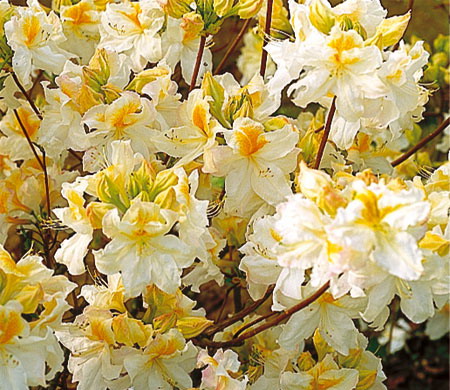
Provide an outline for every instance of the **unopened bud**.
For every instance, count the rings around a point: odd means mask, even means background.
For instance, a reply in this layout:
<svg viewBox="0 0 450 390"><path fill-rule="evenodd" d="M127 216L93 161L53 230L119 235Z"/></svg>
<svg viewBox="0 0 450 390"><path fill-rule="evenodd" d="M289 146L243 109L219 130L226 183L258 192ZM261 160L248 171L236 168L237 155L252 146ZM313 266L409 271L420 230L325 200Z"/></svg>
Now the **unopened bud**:
<svg viewBox="0 0 450 390"><path fill-rule="evenodd" d="M264 2L263 0L240 0L238 5L237 6L237 12L240 18L245 19L249 19L255 16L260 10L261 9Z"/></svg>
<svg viewBox="0 0 450 390"><path fill-rule="evenodd" d="M183 15L192 11L189 5L189 1L183 0L158 0L158 2L161 7L165 13L171 17L178 19L183 17Z"/></svg>
<svg viewBox="0 0 450 390"><path fill-rule="evenodd" d="M216 14L220 17L224 17L225 16L229 13L233 6L234 0L214 0L214 10Z"/></svg>
<svg viewBox="0 0 450 390"><path fill-rule="evenodd" d="M328 34L331 30L335 23L335 17L331 9L328 4L324 4L323 0L314 0L310 5L310 13L309 18L314 27L324 34Z"/></svg>
<svg viewBox="0 0 450 390"><path fill-rule="evenodd" d="M204 22L201 15L195 12L189 12L183 16L182 20L181 27L184 31L184 35L183 40L188 41L195 39L199 37L204 28Z"/></svg>
<svg viewBox="0 0 450 390"><path fill-rule="evenodd" d="M394 45L399 42L401 38L402 38L407 27L411 16L410 11L406 14L401 16L396 16L383 20L381 24L377 27L375 35L366 42L366 45L375 45L377 40L382 36L382 48Z"/></svg>

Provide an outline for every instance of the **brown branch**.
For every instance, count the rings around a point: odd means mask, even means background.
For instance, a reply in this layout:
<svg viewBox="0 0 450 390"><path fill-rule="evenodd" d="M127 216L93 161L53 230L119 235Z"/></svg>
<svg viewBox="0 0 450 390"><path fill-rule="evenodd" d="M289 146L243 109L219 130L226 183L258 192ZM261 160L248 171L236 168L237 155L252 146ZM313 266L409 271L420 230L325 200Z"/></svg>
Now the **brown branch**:
<svg viewBox="0 0 450 390"><path fill-rule="evenodd" d="M36 148L27 131L16 109L13 110L13 111L21 129L34 155L44 174L44 181L46 196L46 200L48 217L50 217L51 211L48 176L45 158L45 153L46 152L42 151L43 156L41 160L38 154Z"/></svg>
<svg viewBox="0 0 450 390"><path fill-rule="evenodd" d="M267 300L271 295L275 286L270 286L265 295L260 299L254 302L239 312L216 325L209 328L204 332L205 336L209 337L222 330L235 323L239 321L249 314L253 312Z"/></svg>
<svg viewBox="0 0 450 390"><path fill-rule="evenodd" d="M198 75L200 68L204 50L206 42L206 36L202 35L200 39L199 47L193 72L190 85L189 92L193 90L195 87L197 81Z"/></svg>
<svg viewBox="0 0 450 390"><path fill-rule="evenodd" d="M70 149L68 149L69 154L70 154L74 157L80 162L84 161L83 160L82 157L81 157L74 151Z"/></svg>
<svg viewBox="0 0 450 390"><path fill-rule="evenodd" d="M249 19L245 20L245 21L236 37L235 37L233 41L228 48L222 59L218 65L214 72L214 75L219 74L229 57L233 52L239 43L243 36L247 30L252 20L250 17Z"/></svg>
<svg viewBox="0 0 450 390"><path fill-rule="evenodd" d="M225 296L223 300L219 311L215 321L217 323L219 322L221 318L226 305L227 300L229 295L233 289L234 287L234 285L233 285L226 290Z"/></svg>
<svg viewBox="0 0 450 390"><path fill-rule="evenodd" d="M239 329L233 336L233 338L236 338L246 330L249 328L250 328L262 321L267 319L273 316L278 314L278 312L277 312L272 311L268 313L259 317L256 319L246 324Z"/></svg>
<svg viewBox="0 0 450 390"><path fill-rule="evenodd" d="M325 126L323 125L318 128L319 129L314 130L314 133L319 133L324 130Z"/></svg>
<svg viewBox="0 0 450 390"><path fill-rule="evenodd" d="M266 19L264 33L264 42L266 37L270 36L270 34L272 18L273 0L268 0L267 4ZM263 46L261 59L260 70L260 74L264 79L267 63L268 52L264 49L264 43L263 41Z"/></svg>
<svg viewBox="0 0 450 390"><path fill-rule="evenodd" d="M43 119L42 115L37 107L19 80L14 72L10 73L12 74L13 79L21 92L24 96L39 119L41 120Z"/></svg>
<svg viewBox="0 0 450 390"><path fill-rule="evenodd" d="M425 137L401 156L395 160L390 163L394 167L402 163L436 137L445 130L448 125L449 127L450 121L450 116L440 124L436 130Z"/></svg>
<svg viewBox="0 0 450 390"><path fill-rule="evenodd" d="M195 341L198 345L207 347L220 348L240 345L247 339L253 337L265 330L277 325L284 320L288 318L293 314L308 306L319 298L320 296L324 294L329 287L330 282L326 282L322 287L309 297L288 309L275 316L273 319L249 331L242 334L238 337L231 340L221 342L217 342L206 339L196 340Z"/></svg>
<svg viewBox="0 0 450 390"><path fill-rule="evenodd" d="M320 165L323 155L326 144L328 140L329 135L331 128L332 121L336 110L336 95L333 99L332 104L330 108L325 126L323 135L321 139L317 156L314 165L314 169L319 169Z"/></svg>

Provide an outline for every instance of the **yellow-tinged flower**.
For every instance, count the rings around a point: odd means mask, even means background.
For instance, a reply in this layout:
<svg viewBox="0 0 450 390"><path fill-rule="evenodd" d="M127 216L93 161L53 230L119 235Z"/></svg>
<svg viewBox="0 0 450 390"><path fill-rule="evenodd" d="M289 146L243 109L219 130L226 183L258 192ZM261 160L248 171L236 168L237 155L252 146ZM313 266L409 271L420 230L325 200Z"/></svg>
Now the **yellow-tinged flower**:
<svg viewBox="0 0 450 390"><path fill-rule="evenodd" d="M184 33L183 41L186 42L191 41L197 38L204 29L204 22L201 15L195 12L190 12L182 16L181 28L183 29Z"/></svg>
<svg viewBox="0 0 450 390"><path fill-rule="evenodd" d="M336 21L335 15L334 14L329 3L322 0L313 0L309 5L309 17L310 21L315 28L325 34L327 34L330 32Z"/></svg>
<svg viewBox="0 0 450 390"><path fill-rule="evenodd" d="M158 0L158 2L166 14L173 18L177 19L182 18L184 14L191 12L190 4L189 0Z"/></svg>
<svg viewBox="0 0 450 390"><path fill-rule="evenodd" d="M151 325L145 325L142 321L134 319L129 317L127 313L124 313L114 317L112 321L112 330L113 330L116 342L119 343L124 344L131 347L137 344L141 347L143 347L147 344L149 339L153 336L153 329Z"/></svg>
<svg viewBox="0 0 450 390"><path fill-rule="evenodd" d="M308 168L304 162L301 162L300 167L300 171L296 183L301 193L313 201L321 208L331 215L335 215L339 207L345 206L347 202L337 189L335 184L327 174L321 171Z"/></svg>
<svg viewBox="0 0 450 390"><path fill-rule="evenodd" d="M199 89L190 93L187 101L184 102L179 109L178 115L179 121L176 126L161 132L157 131L153 132L154 136L154 142L158 149L174 157L182 157L175 166L182 166L194 160L203 154L208 150L215 145L216 133L223 129L215 118L210 113L210 107L207 98L203 97L203 91Z"/></svg>
<svg viewBox="0 0 450 390"><path fill-rule="evenodd" d="M14 70L22 84L26 87L31 87L31 71L36 68L57 74L61 72L65 63L72 55L58 47L65 39L62 30L61 22L52 10L48 15L36 0L29 0L29 7L17 7L15 14L10 20L5 23L4 28L9 46L14 50L13 63Z"/></svg>
<svg viewBox="0 0 450 390"><path fill-rule="evenodd" d="M241 19L248 19L253 17L259 12L265 2L262 0L239 0L239 1L236 7L237 9L237 13Z"/></svg>
<svg viewBox="0 0 450 390"><path fill-rule="evenodd" d="M219 17L223 17L227 15L231 10L233 6L234 2L234 0L214 0L214 10L215 12Z"/></svg>
<svg viewBox="0 0 450 390"><path fill-rule="evenodd" d="M27 323L22 317L20 311L20 305L0 305L0 350L3 349L6 344L12 344L16 341L18 336L25 336L29 328Z"/></svg>
<svg viewBox="0 0 450 390"><path fill-rule="evenodd" d="M375 35L369 39L365 41L365 45L376 45L383 49L389 46L395 45L402 38L411 18L411 13L409 12L403 15L391 17L383 20L381 24L377 26Z"/></svg>
<svg viewBox="0 0 450 390"><path fill-rule="evenodd" d="M165 14L156 1L150 0L146 0L138 2L133 2L129 1L115 4L108 4L101 17L100 32L100 40L99 47L125 54L129 57L132 63L132 67L134 71L142 71L148 62L158 62L162 57L161 37L159 33L164 24Z"/></svg>
<svg viewBox="0 0 450 390"><path fill-rule="evenodd" d="M112 141L117 140L131 140L131 144L134 150L141 153L144 157L148 157L154 149L150 136L150 130L155 119L155 110L152 104L148 99L141 98L136 92L124 91L121 96L110 104L101 104L93 107L84 115L84 123L91 128L96 130L88 134L91 144L98 147L106 146L110 150Z"/></svg>
<svg viewBox="0 0 450 390"><path fill-rule="evenodd" d="M22 125L32 142L39 142L39 136L43 132L39 130L41 122L37 116L27 104L21 104L19 108L16 111L20 119L21 126L13 110L9 110L2 118L0 122L0 130L4 137L0 137L0 148L4 154L9 156L10 159L14 161L21 160L29 160L35 158L30 148L26 137L22 129Z"/></svg>
<svg viewBox="0 0 450 390"><path fill-rule="evenodd" d="M121 270L126 293L130 296L135 296L142 292L147 285L153 283L163 290L169 293L174 292L181 283L180 279L181 269L190 265L194 259L186 245L178 238L168 233L178 218L174 211L160 208L156 203L144 202L137 198L132 200L130 206L121 219L116 208L105 215L103 222L103 232L113 240L104 248L95 253L95 259L98 269L105 274L112 275Z"/></svg>
<svg viewBox="0 0 450 390"><path fill-rule="evenodd" d="M266 202L273 205L279 202L291 193L288 177L289 172L293 171L296 163L298 134L288 126L282 129L269 132L265 132L263 124L247 118L239 118L234 121L233 130L223 131L228 146L219 146L211 149L209 153L204 155L205 165L202 171L219 176L225 176L225 187L227 194L225 209L235 215L245 216L249 214L262 203Z"/></svg>
<svg viewBox="0 0 450 390"><path fill-rule="evenodd" d="M195 357L197 354L197 349L191 343L187 343L181 334L174 329L164 334L157 334L154 338L150 340L143 351L136 351L125 356L124 365L131 379L132 384L138 384L146 388L158 387L163 388L169 388L168 386L183 388L188 388L192 387L192 381L188 373L195 367Z"/></svg>
<svg viewBox="0 0 450 390"><path fill-rule="evenodd" d="M353 369L340 368L333 359L331 355L327 355L323 360L317 363L314 367L307 371L298 373L288 372L283 373L281 377L281 388L282 390L294 388L301 390L325 389L341 390L354 389L358 381L358 371Z"/></svg>

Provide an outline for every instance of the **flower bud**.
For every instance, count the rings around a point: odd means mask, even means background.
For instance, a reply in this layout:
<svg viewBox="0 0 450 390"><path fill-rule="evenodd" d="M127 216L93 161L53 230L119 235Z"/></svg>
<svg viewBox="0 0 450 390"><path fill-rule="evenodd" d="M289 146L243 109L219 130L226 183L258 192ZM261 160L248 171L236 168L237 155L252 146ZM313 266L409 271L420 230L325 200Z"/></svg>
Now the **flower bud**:
<svg viewBox="0 0 450 390"><path fill-rule="evenodd" d="M372 387L375 382L377 378L377 371L375 370L359 370L359 380L357 385L357 389L360 390L368 390Z"/></svg>
<svg viewBox="0 0 450 390"><path fill-rule="evenodd" d="M117 342L124 344L131 347L136 344L140 345L142 348L146 343L149 337L151 337L152 329L150 325L146 325L141 321L128 317L128 314L124 313L113 318L112 324L112 328Z"/></svg>
<svg viewBox="0 0 450 390"><path fill-rule="evenodd" d="M350 349L348 355L339 355L338 358L339 365L344 368L356 368L360 363L362 357L363 349Z"/></svg>
<svg viewBox="0 0 450 390"><path fill-rule="evenodd" d="M103 218L106 213L114 208L114 206L110 204L98 202L92 202L87 205L86 212L89 222L94 229L102 229L102 222Z"/></svg>
<svg viewBox="0 0 450 390"><path fill-rule="evenodd" d="M450 51L450 38L448 35L446 36L439 34L437 38L433 41L433 45L436 51L438 52L442 52L448 54Z"/></svg>
<svg viewBox="0 0 450 390"><path fill-rule="evenodd" d="M253 17L259 12L262 7L264 1L262 0L240 0L238 4L237 5L237 12L240 18L245 19L249 19Z"/></svg>
<svg viewBox="0 0 450 390"><path fill-rule="evenodd" d="M193 40L199 37L205 26L204 22L201 15L195 12L189 12L183 16L182 20L181 27L184 31L183 41L188 41Z"/></svg>
<svg viewBox="0 0 450 390"><path fill-rule="evenodd" d="M310 352L308 351L309 352L304 352L300 354L299 358L297 360L297 364L300 370L303 371L307 371L314 367L316 365L316 361L313 358Z"/></svg>
<svg viewBox="0 0 450 390"><path fill-rule="evenodd" d="M335 23L335 17L329 5L324 4L322 0L314 0L310 5L310 13L309 18L313 26L321 32L327 35L331 30Z"/></svg>
<svg viewBox="0 0 450 390"><path fill-rule="evenodd" d="M377 27L375 35L367 41L366 40L366 45L375 45L381 36L382 40L381 48L385 48L396 44L402 38L407 27L411 16L410 11L406 14L401 16L396 16L383 20L381 24Z"/></svg>
<svg viewBox="0 0 450 390"><path fill-rule="evenodd" d="M214 322L203 317L192 316L188 316L182 318L177 321L176 326L178 330L182 333L185 338L192 338L197 336L200 334Z"/></svg>
<svg viewBox="0 0 450 390"><path fill-rule="evenodd" d="M137 91L135 92L142 93L143 88L148 84L160 78L168 76L170 72L169 68L161 66L157 66L157 67L145 70L137 74L134 78L126 88L128 90Z"/></svg>
<svg viewBox="0 0 450 390"><path fill-rule="evenodd" d="M253 110L253 106L252 102L251 97L245 88L242 93L231 98L228 103L224 110L225 118L231 125L234 121L234 120L240 117L247 117L252 118L254 113Z"/></svg>
<svg viewBox="0 0 450 390"><path fill-rule="evenodd" d="M43 300L44 296L44 291L41 285L37 284L38 285L28 285L23 288L15 299L20 302L23 308L23 313L27 314L35 312L39 303Z"/></svg>
<svg viewBox="0 0 450 390"><path fill-rule="evenodd" d="M170 312L159 316L154 319L153 322L153 326L155 330L159 332L164 333L171 329L175 327L177 322L177 316L174 312Z"/></svg>
<svg viewBox="0 0 450 390"><path fill-rule="evenodd" d="M192 11L189 5L190 2L187 0L158 0L159 4L165 13L171 17L178 19L183 17L183 15Z"/></svg>
<svg viewBox="0 0 450 390"><path fill-rule="evenodd" d="M205 96L209 96L213 99L208 99L211 114L218 119L221 124L228 127L228 123L227 123L223 113L223 106L225 98L224 95L224 89L221 85L213 76L210 72L206 72L203 78L201 87L204 92Z"/></svg>
<svg viewBox="0 0 450 390"><path fill-rule="evenodd" d="M439 66L440 67L446 67L448 63L449 59L447 54L443 52L440 52L433 54L431 58L431 62L435 65Z"/></svg>
<svg viewBox="0 0 450 390"><path fill-rule="evenodd" d="M216 14L220 17L224 17L225 16L229 13L233 6L234 0L214 0L214 10Z"/></svg>

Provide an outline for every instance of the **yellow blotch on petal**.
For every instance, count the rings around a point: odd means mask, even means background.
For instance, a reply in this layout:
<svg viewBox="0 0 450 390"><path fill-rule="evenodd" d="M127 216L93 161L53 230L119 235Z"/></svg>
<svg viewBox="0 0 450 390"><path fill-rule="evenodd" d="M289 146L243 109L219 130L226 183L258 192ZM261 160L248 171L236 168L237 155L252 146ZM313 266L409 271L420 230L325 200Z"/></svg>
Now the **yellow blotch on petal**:
<svg viewBox="0 0 450 390"><path fill-rule="evenodd" d="M248 124L240 127L238 131L235 132L235 137L238 148L240 154L247 157L252 155L257 152L268 143L264 135L264 131L262 127L254 124Z"/></svg>
<svg viewBox="0 0 450 390"><path fill-rule="evenodd" d="M336 65L340 67L353 64L359 61L361 58L351 55L347 52L353 49L362 47L362 43L356 33L352 34L351 32L339 32L328 42L328 46L335 50L335 52L331 59Z"/></svg>
<svg viewBox="0 0 450 390"><path fill-rule="evenodd" d="M91 340L100 341L105 341L107 344L112 345L115 343L114 333L113 333L110 320L106 320L102 317L97 318L91 318L89 327L90 333L88 336Z"/></svg>
<svg viewBox="0 0 450 390"><path fill-rule="evenodd" d="M92 14L90 12L95 9L94 5L90 3L83 1L70 7L65 8L62 12L62 17L67 19L65 23L69 24L72 28L79 28L85 25L91 24L95 24L98 22L92 18Z"/></svg>
<svg viewBox="0 0 450 390"><path fill-rule="evenodd" d="M9 344L14 337L21 334L25 328L25 320L21 316L19 312L13 311L3 307L0 310L0 345Z"/></svg>
<svg viewBox="0 0 450 390"><path fill-rule="evenodd" d="M197 104L194 109L192 113L192 120L193 124L199 128L206 134L208 133L208 123L207 112L204 106L200 104Z"/></svg>
<svg viewBox="0 0 450 390"><path fill-rule="evenodd" d="M40 32L42 27L39 18L35 15L25 15L22 20L22 30L24 37L24 44L28 47L32 46L35 42Z"/></svg>

